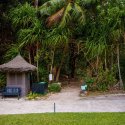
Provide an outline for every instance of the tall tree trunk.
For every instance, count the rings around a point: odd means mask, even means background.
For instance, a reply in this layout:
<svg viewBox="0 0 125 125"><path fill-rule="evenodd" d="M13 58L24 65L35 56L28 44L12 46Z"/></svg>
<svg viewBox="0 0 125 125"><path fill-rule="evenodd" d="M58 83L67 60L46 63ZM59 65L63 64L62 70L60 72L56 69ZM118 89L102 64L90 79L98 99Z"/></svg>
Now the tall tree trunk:
<svg viewBox="0 0 125 125"><path fill-rule="evenodd" d="M107 58L106 49L105 52L105 69L107 69Z"/></svg>
<svg viewBox="0 0 125 125"><path fill-rule="evenodd" d="M51 51L52 55L50 56L52 57L51 60L50 73L51 75L52 73L52 80L56 79L55 78L54 74L55 75L54 73L53 75L53 67L54 59L54 55L55 49ZM52 81L50 80L49 78L50 82Z"/></svg>
<svg viewBox="0 0 125 125"><path fill-rule="evenodd" d="M36 50L37 62L37 82L39 82L39 58L38 55L39 57L38 53L39 49L39 45L37 44L39 44L37 40L36 46ZM34 5L37 11L38 8L38 0L36 0L34 1Z"/></svg>
<svg viewBox="0 0 125 125"><path fill-rule="evenodd" d="M30 49L29 52L29 62L31 65L31 58Z"/></svg>
<svg viewBox="0 0 125 125"><path fill-rule="evenodd" d="M38 0L34 0L34 5L37 10L38 7Z"/></svg>
<svg viewBox="0 0 125 125"><path fill-rule="evenodd" d="M99 61L99 57L97 55L96 62L96 72L98 72Z"/></svg>
<svg viewBox="0 0 125 125"><path fill-rule="evenodd" d="M50 70L50 74L52 74L53 67L54 59L54 54L55 48L52 52L52 57L51 55L52 58Z"/></svg>
<svg viewBox="0 0 125 125"><path fill-rule="evenodd" d="M37 41L37 48L36 52L37 60L37 82L39 82L39 55L38 50L39 52L39 46Z"/></svg>
<svg viewBox="0 0 125 125"><path fill-rule="evenodd" d="M67 45L65 45L65 47L63 51L63 54L60 65L57 71L56 76L56 81L60 80L59 79L60 73L60 71L64 62L65 57L64 59L65 55L65 54L67 47Z"/></svg>
<svg viewBox="0 0 125 125"><path fill-rule="evenodd" d="M117 49L116 47L117 51L117 62L118 66L119 78L119 89L123 87L123 83L121 75L120 64L120 59L119 48L119 44L117 44Z"/></svg>
<svg viewBox="0 0 125 125"><path fill-rule="evenodd" d="M75 49L75 45L71 40L71 43L69 43L70 51L70 59L69 66L71 70L71 75L70 73L71 78L74 78L75 72L75 64L76 60Z"/></svg>
<svg viewBox="0 0 125 125"><path fill-rule="evenodd" d="M114 61L113 60L113 46L111 46L111 69L112 69Z"/></svg>
<svg viewBox="0 0 125 125"><path fill-rule="evenodd" d="M28 51L28 55L29 63L32 64L31 57L31 46L29 45L27 49Z"/></svg>

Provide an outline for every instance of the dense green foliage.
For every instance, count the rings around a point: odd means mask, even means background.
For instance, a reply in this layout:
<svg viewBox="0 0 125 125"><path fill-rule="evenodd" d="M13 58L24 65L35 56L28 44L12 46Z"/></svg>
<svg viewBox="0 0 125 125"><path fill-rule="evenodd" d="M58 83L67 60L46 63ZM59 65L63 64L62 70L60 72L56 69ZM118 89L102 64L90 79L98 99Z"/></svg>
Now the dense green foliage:
<svg viewBox="0 0 125 125"><path fill-rule="evenodd" d="M119 87L122 87L123 85L124 64L125 59L124 56L124 49L123 49L125 38L125 0L53 0L39 0L37 4L37 0L32 1L24 0L20 1L16 0L15 2L11 1L1 2L0 5L1 10L0 13L0 25L2 26L0 44L1 63L3 63L17 55L17 53L21 53L29 63L36 65L38 69L36 77L38 82L42 80L46 81L49 73L52 73L54 76L54 81L59 81L59 76L63 74L68 76L70 78L74 78L86 79L86 77L96 80L91 87L91 89L102 90L104 91L109 89L119 82ZM113 67L117 67L116 70L112 70ZM3 8L7 8L6 10Z"/></svg>
<svg viewBox="0 0 125 125"><path fill-rule="evenodd" d="M98 77L93 77L95 76L92 77L88 76L84 76L84 80L88 86L89 91L90 90L94 90L105 91L112 89L110 88L112 87L116 84L117 80L115 77L116 71L114 67L113 66L111 70L107 69L105 70L104 71L102 67L99 67L98 72Z"/></svg>
<svg viewBox="0 0 125 125"><path fill-rule="evenodd" d="M35 114L17 115L0 115L0 125L32 125L37 125L41 124L46 125L56 125L54 124L63 125L96 125L124 125L125 121L124 116L125 118L125 113L53 113L47 113L45 114Z"/></svg>
<svg viewBox="0 0 125 125"><path fill-rule="evenodd" d="M61 90L61 84L59 83L54 83L50 84L48 88L49 92L60 92Z"/></svg>

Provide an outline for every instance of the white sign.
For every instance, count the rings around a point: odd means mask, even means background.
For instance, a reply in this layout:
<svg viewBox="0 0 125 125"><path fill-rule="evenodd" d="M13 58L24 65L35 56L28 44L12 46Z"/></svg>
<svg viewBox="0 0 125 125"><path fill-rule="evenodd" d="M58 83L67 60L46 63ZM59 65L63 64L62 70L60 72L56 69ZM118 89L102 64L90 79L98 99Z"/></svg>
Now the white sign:
<svg viewBox="0 0 125 125"><path fill-rule="evenodd" d="M49 81L52 81L53 80L52 75L53 74L49 74Z"/></svg>

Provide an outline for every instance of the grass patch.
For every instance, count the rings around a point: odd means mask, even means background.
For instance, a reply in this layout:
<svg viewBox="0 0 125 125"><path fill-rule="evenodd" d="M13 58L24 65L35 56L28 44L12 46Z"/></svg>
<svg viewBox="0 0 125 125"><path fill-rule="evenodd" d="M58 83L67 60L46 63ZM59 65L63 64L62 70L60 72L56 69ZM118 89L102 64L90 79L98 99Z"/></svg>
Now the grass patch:
<svg viewBox="0 0 125 125"><path fill-rule="evenodd" d="M32 114L14 115L0 115L0 125L125 125L125 113L54 113L46 113L42 114Z"/></svg>

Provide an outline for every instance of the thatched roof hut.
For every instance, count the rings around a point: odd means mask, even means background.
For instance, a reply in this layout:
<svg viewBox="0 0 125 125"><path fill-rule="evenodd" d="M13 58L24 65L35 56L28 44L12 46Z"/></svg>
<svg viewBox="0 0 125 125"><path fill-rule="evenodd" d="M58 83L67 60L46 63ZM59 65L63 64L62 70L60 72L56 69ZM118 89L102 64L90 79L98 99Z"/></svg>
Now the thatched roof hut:
<svg viewBox="0 0 125 125"><path fill-rule="evenodd" d="M36 67L32 65L27 62L19 55L16 56L16 57L7 63L6 63L2 65L0 65L0 71L5 72L6 72L7 78L7 86L12 87L20 87L22 91L21 94L22 96L26 96L30 90L30 73L28 72L35 71L37 68Z"/></svg>
<svg viewBox="0 0 125 125"><path fill-rule="evenodd" d="M0 65L0 71L7 72L28 72L36 70L37 68L34 66L25 61L23 57L21 55L17 55L16 57L7 63Z"/></svg>

